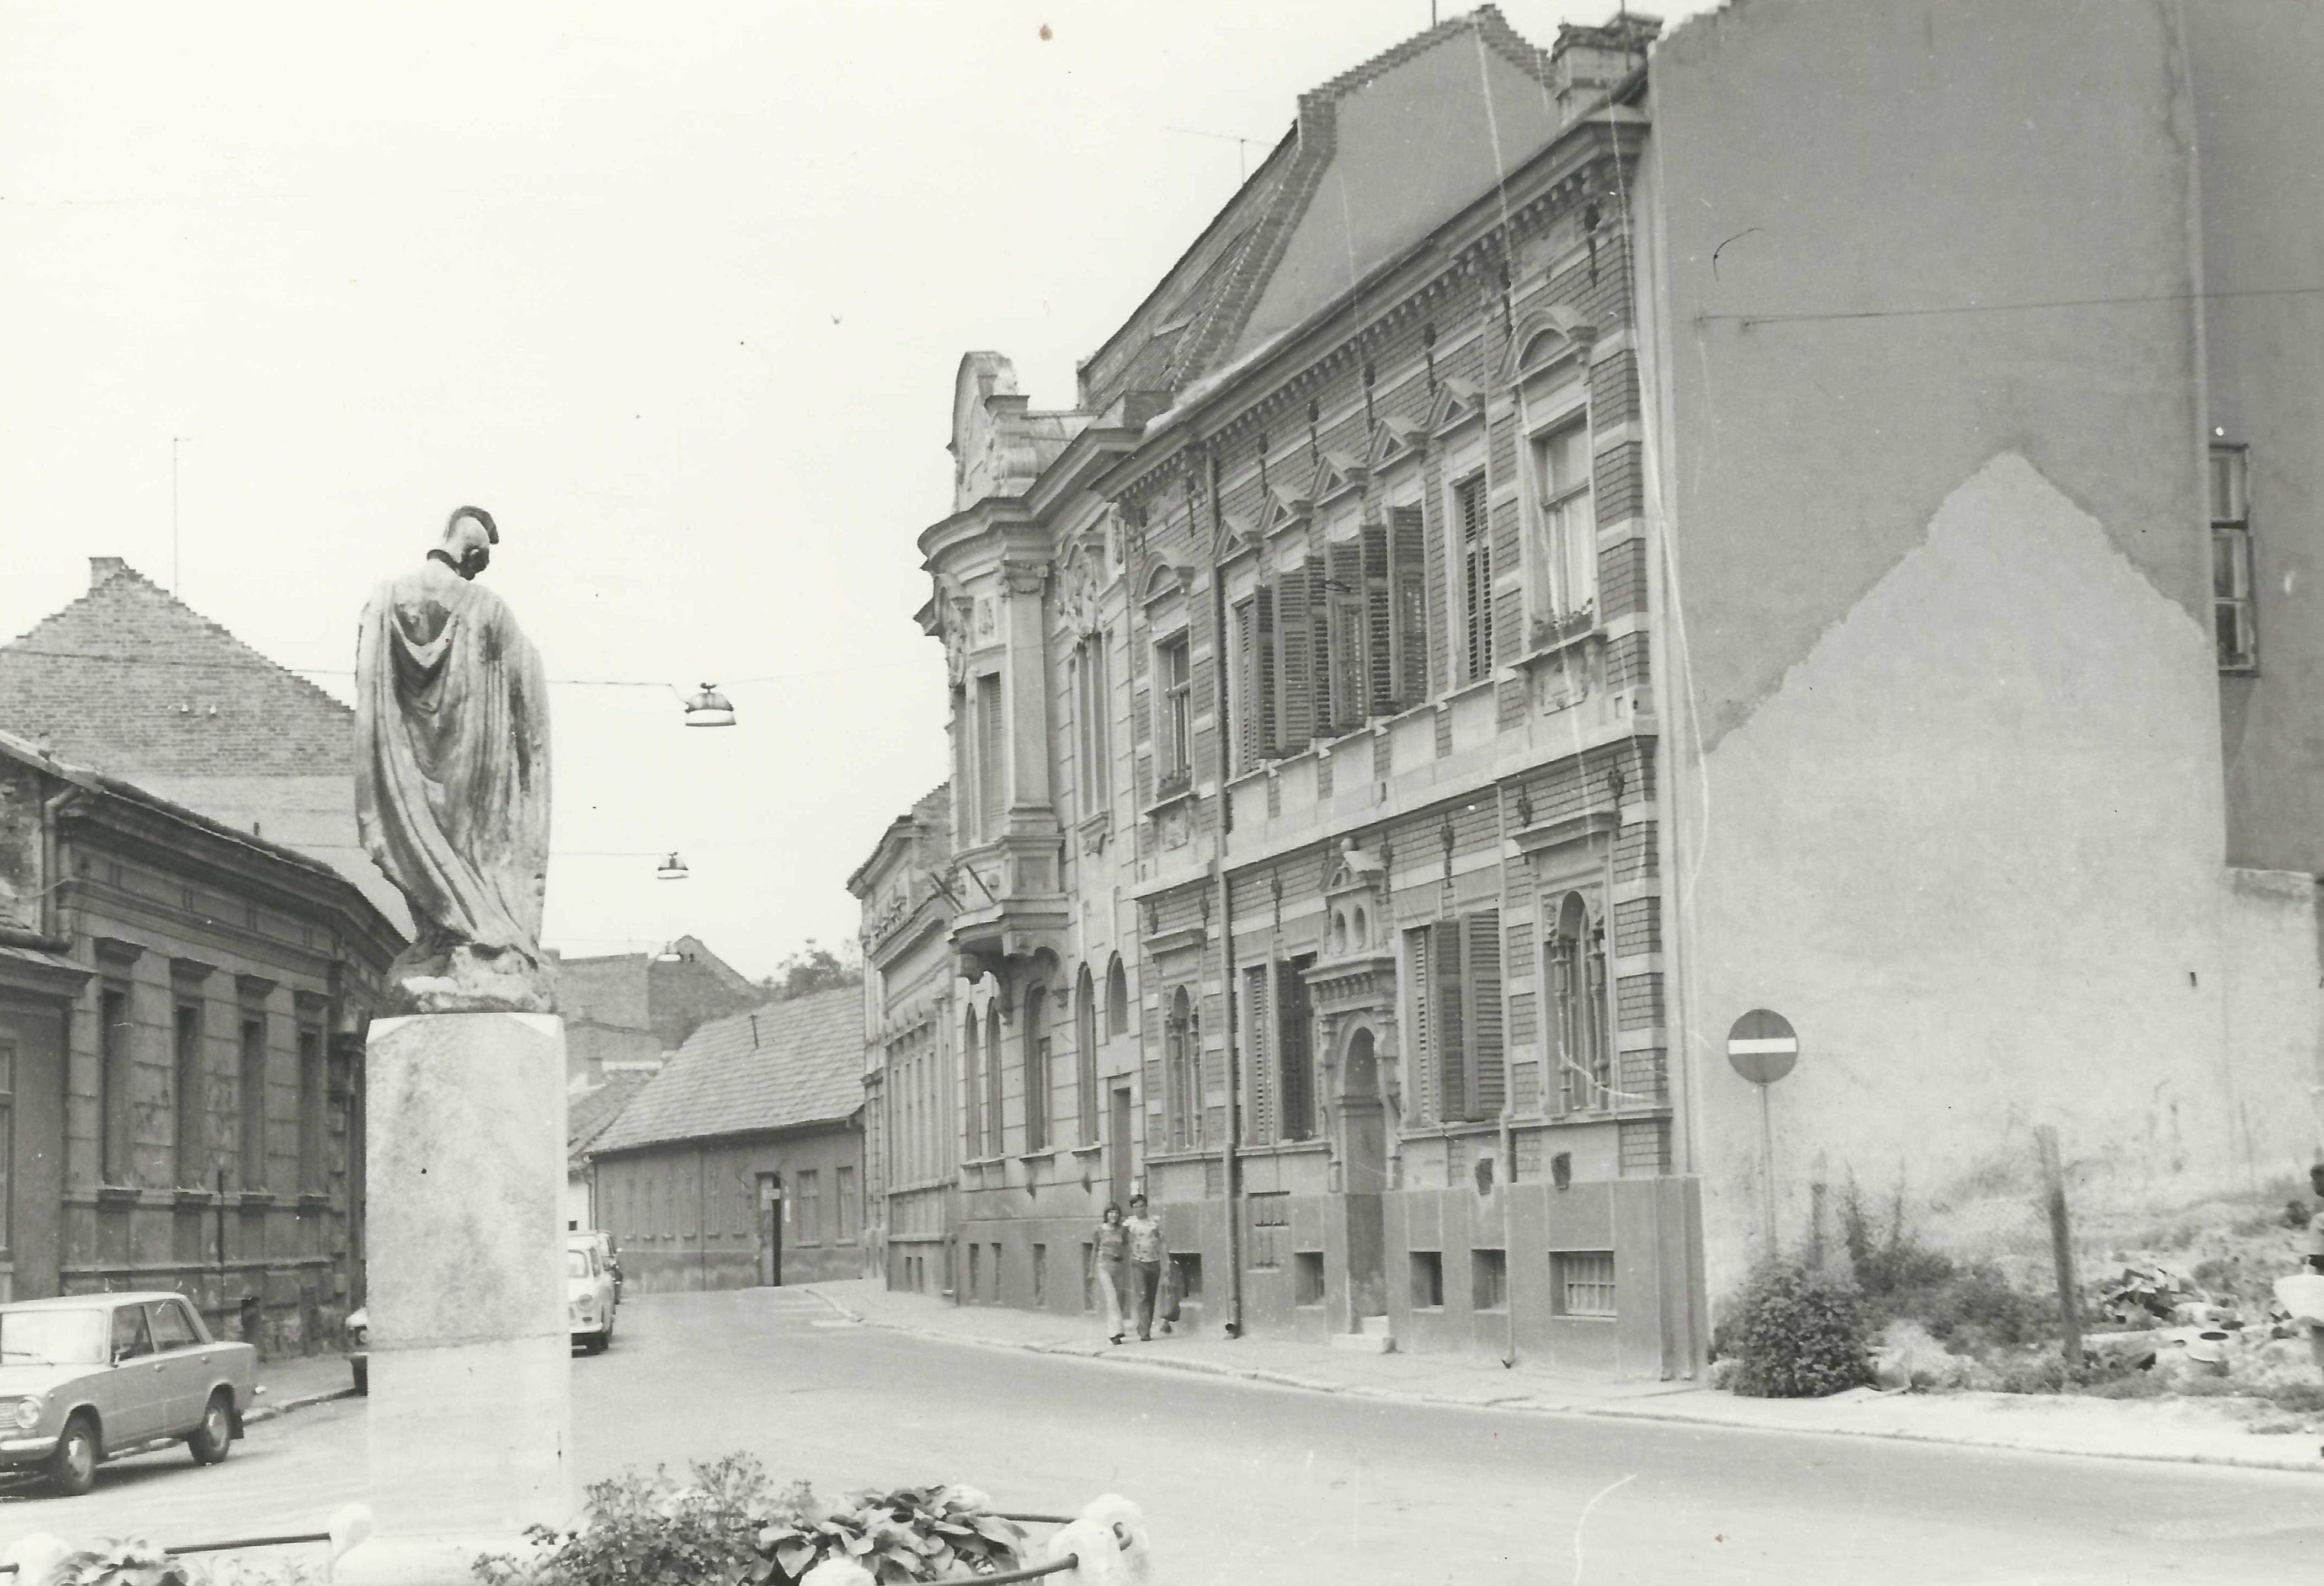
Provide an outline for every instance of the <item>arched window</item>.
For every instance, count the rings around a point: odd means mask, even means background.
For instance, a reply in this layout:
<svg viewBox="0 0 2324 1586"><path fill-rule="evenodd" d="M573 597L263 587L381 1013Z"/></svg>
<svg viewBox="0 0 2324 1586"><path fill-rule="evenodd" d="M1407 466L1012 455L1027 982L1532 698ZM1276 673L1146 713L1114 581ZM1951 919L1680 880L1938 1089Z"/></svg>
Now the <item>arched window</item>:
<svg viewBox="0 0 2324 1586"><path fill-rule="evenodd" d="M978 1017L972 1007L964 1021L963 1047L963 1067L966 1091L964 1152L971 1160L982 1156L984 1136L982 1074Z"/></svg>
<svg viewBox="0 0 2324 1586"><path fill-rule="evenodd" d="M1130 1031L1131 1012L1125 970L1121 958L1117 954L1111 960L1108 970L1106 990L1108 1036L1122 1036Z"/></svg>
<svg viewBox="0 0 2324 1586"><path fill-rule="evenodd" d="M1173 993L1166 1031L1166 1102L1168 1111L1168 1136L1173 1149L1194 1149L1201 1145L1200 1095L1199 1086L1200 1054L1199 1023L1187 990L1182 986Z"/></svg>
<svg viewBox="0 0 2324 1586"><path fill-rule="evenodd" d="M1087 964L1080 969L1076 996L1075 1049L1076 1093L1079 1123L1078 1144L1085 1148L1099 1144L1099 1112L1095 986Z"/></svg>
<svg viewBox="0 0 2324 1586"><path fill-rule="evenodd" d="M1004 1056L1002 1048L1001 1000L997 994L987 1010L985 1033L985 1135L983 1154L989 1157L999 1157L1004 1153Z"/></svg>
<svg viewBox="0 0 2324 1586"><path fill-rule="evenodd" d="M1606 953L1602 921L1592 921L1579 893L1568 893L1560 905L1554 929L1546 944L1552 1032L1556 1041L1563 1110L1597 1110L1610 1104L1612 1098L1611 1054L1608 1037Z"/></svg>
<svg viewBox="0 0 2324 1586"><path fill-rule="evenodd" d="M1046 987L1037 982L1026 991L1022 1052L1026 1151L1034 1152L1048 1149L1051 1039L1047 1028L1047 995Z"/></svg>

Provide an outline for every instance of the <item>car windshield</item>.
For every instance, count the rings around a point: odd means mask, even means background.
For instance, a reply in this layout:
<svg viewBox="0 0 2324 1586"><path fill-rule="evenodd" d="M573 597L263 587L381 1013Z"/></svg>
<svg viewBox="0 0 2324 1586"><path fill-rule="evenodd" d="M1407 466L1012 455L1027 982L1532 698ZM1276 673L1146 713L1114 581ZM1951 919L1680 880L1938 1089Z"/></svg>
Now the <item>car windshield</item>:
<svg viewBox="0 0 2324 1586"><path fill-rule="evenodd" d="M586 1250L567 1249L567 1268L568 1277L586 1278L593 1276L592 1266L589 1255Z"/></svg>
<svg viewBox="0 0 2324 1586"><path fill-rule="evenodd" d="M102 1308L0 1311L0 1364L43 1363L57 1364L104 1364L107 1362L106 1314Z"/></svg>

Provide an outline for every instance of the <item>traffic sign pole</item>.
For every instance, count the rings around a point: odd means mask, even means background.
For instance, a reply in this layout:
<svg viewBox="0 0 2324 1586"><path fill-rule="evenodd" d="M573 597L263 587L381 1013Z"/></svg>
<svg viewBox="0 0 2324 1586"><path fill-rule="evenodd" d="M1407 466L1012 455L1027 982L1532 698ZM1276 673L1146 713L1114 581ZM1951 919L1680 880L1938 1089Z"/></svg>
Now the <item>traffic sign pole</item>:
<svg viewBox="0 0 2324 1586"><path fill-rule="evenodd" d="M1753 1009L1736 1020L1728 1037L1728 1056L1736 1072L1758 1089L1762 1125L1763 1228L1766 1254L1771 1258L1777 1252L1776 1208L1770 1087L1791 1072L1798 1059L1799 1041L1794 1027L1781 1015L1766 1009Z"/></svg>

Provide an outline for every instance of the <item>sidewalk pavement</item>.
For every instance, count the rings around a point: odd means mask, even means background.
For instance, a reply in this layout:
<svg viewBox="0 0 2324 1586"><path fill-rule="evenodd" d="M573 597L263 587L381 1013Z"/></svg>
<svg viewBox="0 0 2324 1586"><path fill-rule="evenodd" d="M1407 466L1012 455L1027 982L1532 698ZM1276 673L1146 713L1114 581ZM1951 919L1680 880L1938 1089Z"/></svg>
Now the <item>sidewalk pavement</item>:
<svg viewBox="0 0 2324 1586"><path fill-rule="evenodd" d="M257 1381L263 1391L244 1418L246 1425L260 1423L291 1410L353 1395L352 1369L345 1353L331 1352L310 1356L261 1360L257 1369Z"/></svg>
<svg viewBox="0 0 2324 1586"><path fill-rule="evenodd" d="M2317 1431L2269 1434L2253 1431L2224 1401L2179 1398L2111 1400L2054 1395L1883 1393L1866 1388L1820 1400L1752 1399L1688 1382L1644 1382L1552 1373L1523 1363L1507 1369L1492 1357L1369 1353L1275 1338L1226 1339L1211 1329L1111 1346L1093 1319L991 1306L957 1306L932 1296L889 1292L876 1280L845 1280L806 1286L849 1322L962 1342L1250 1380L1298 1389L1426 1405L1892 1439L2022 1452L2324 1472Z"/></svg>

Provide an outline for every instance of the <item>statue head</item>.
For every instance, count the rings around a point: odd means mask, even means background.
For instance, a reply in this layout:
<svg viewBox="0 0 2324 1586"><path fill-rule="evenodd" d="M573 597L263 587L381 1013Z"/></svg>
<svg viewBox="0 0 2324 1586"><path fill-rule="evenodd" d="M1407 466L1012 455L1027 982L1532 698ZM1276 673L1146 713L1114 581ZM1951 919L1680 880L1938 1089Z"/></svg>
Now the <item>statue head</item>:
<svg viewBox="0 0 2324 1586"><path fill-rule="evenodd" d="M475 506L461 506L452 513L445 528L438 549L430 554L444 561L465 579L473 579L489 565L491 546L498 543L497 527L488 512Z"/></svg>

